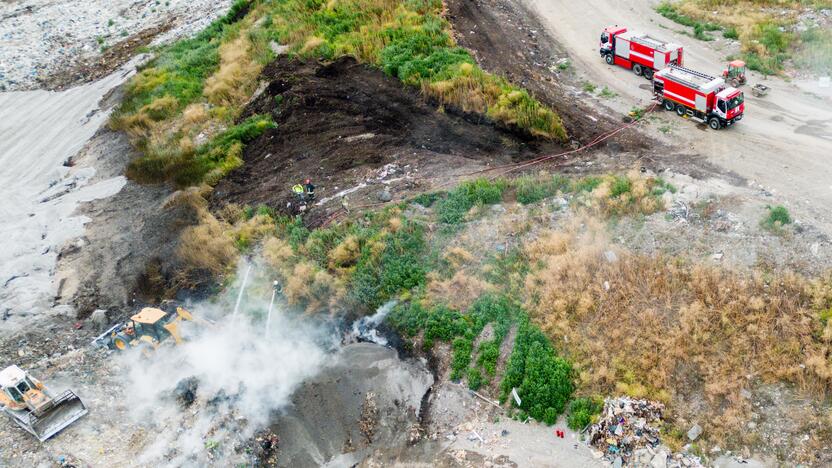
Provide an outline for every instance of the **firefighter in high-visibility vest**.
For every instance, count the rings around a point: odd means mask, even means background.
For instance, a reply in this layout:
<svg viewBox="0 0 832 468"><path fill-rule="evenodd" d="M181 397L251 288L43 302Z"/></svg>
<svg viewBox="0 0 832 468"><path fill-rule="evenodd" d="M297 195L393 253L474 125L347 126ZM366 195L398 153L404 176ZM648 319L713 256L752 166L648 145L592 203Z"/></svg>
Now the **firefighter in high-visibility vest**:
<svg viewBox="0 0 832 468"><path fill-rule="evenodd" d="M292 188L292 191L295 195L300 201L304 201L305 197L304 193L305 191L303 185L299 184L295 184Z"/></svg>

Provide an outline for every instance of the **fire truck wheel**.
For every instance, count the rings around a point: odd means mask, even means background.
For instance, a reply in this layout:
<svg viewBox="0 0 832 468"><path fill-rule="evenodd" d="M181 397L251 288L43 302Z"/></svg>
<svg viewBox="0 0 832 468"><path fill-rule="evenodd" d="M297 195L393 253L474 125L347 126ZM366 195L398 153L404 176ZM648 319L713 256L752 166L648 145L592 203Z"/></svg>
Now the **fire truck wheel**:
<svg viewBox="0 0 832 468"><path fill-rule="evenodd" d="M718 130L721 128L721 124L719 120L719 119L715 118L715 117L710 119L708 123L710 128L714 130Z"/></svg>
<svg viewBox="0 0 832 468"><path fill-rule="evenodd" d="M677 104L676 107L676 112L679 116L683 116L686 114L686 110L684 106L680 104Z"/></svg>
<svg viewBox="0 0 832 468"><path fill-rule="evenodd" d="M673 111L674 109L674 104L672 101L668 100L664 100L663 105L664 109L668 111Z"/></svg>
<svg viewBox="0 0 832 468"><path fill-rule="evenodd" d="M643 76L648 80L652 80L653 76L653 72L654 73L652 69L645 68L643 71Z"/></svg>
<svg viewBox="0 0 832 468"><path fill-rule="evenodd" d="M642 66L639 64L635 64L632 69L633 73L637 75L642 75L642 70L643 72Z"/></svg>
<svg viewBox="0 0 832 468"><path fill-rule="evenodd" d="M605 60L608 65L612 65L614 63L614 59L612 55L613 54L608 54L605 56Z"/></svg>

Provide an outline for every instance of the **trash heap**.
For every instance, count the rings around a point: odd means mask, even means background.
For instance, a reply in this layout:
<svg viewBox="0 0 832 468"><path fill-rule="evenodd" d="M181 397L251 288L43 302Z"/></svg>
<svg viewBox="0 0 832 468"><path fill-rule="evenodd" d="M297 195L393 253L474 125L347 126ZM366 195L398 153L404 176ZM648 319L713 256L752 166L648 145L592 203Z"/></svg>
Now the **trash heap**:
<svg viewBox="0 0 832 468"><path fill-rule="evenodd" d="M671 467L693 467L702 466L698 457L681 453L673 455L667 447L661 445L660 436L660 429L665 406L660 402L625 397L607 398L598 422L586 429L589 445L600 451L600 455L610 461L614 467L628 466Z"/></svg>

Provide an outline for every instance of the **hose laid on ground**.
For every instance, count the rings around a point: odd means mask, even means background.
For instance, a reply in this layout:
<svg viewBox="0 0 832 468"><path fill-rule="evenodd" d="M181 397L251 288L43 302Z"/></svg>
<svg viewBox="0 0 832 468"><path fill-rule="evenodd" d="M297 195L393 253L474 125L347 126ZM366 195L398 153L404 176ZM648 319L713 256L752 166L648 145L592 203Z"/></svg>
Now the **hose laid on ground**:
<svg viewBox="0 0 832 468"><path fill-rule="evenodd" d="M531 160L492 167L463 174L457 176L455 181L461 178L469 177L475 175L489 173L495 171L501 171L490 177L491 180L514 171L545 162L559 157L563 157L583 151L596 145L633 126L642 121L644 117L642 117L634 120L613 130L600 134L590 142L578 148L556 154L540 156ZM321 227L325 227L347 211L343 208L339 208L328 216L321 224ZM382 205L390 202L380 202L371 204L354 206L356 209L369 208ZM659 102L654 102L644 113L645 115L654 111ZM438 186L443 187L453 182L449 181Z"/></svg>

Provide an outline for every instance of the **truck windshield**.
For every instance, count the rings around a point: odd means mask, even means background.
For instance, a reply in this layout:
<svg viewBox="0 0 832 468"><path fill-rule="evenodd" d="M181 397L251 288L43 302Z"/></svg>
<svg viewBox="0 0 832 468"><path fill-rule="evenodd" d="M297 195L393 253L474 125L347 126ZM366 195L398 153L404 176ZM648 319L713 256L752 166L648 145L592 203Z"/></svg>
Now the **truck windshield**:
<svg viewBox="0 0 832 468"><path fill-rule="evenodd" d="M23 398L21 393L15 388L13 387L9 387L11 388L6 389L7 394L14 400L20 403L24 402L23 401Z"/></svg>
<svg viewBox="0 0 832 468"><path fill-rule="evenodd" d="M741 92L740 94L733 98L727 101L727 106L729 110L737 107L744 102L744 96Z"/></svg>
<svg viewBox="0 0 832 468"><path fill-rule="evenodd" d="M604 44L608 42L609 38L608 34L606 32L602 33L602 34L600 39L602 44Z"/></svg>

